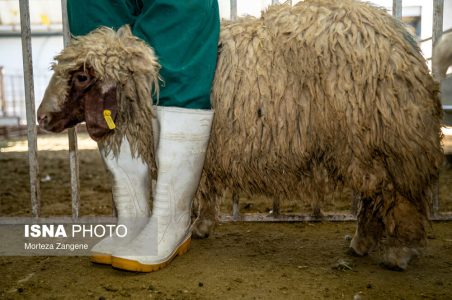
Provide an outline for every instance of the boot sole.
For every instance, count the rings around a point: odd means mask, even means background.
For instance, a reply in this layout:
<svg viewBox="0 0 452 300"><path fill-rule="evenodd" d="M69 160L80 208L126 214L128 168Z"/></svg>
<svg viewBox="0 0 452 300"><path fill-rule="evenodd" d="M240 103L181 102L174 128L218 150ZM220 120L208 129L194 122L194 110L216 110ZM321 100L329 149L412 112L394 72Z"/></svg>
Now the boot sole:
<svg viewBox="0 0 452 300"><path fill-rule="evenodd" d="M191 242L191 235L179 246L169 258L169 259L163 262L156 264L143 264L137 261L111 256L111 263L112 267L123 270L137 272L152 272L157 271L165 267L170 264L173 259L177 256L180 256L184 254L189 250Z"/></svg>
<svg viewBox="0 0 452 300"><path fill-rule="evenodd" d="M93 263L99 264L110 265L112 264L112 256L109 254L107 254L99 252L92 252L90 257L90 261Z"/></svg>

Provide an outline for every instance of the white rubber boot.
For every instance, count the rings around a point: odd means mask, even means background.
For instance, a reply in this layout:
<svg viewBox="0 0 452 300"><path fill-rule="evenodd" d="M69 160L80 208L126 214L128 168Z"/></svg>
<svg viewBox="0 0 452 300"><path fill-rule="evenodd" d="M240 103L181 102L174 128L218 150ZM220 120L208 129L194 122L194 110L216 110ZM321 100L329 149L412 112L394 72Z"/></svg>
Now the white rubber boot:
<svg viewBox="0 0 452 300"><path fill-rule="evenodd" d="M156 118L152 117L151 122L152 120L153 140L154 151L155 159L156 163L158 163L158 159L157 152L159 142L160 130L160 126L158 121L157 116L154 117ZM152 178L152 184L153 198L155 198L156 184L156 178ZM155 114L157 114L157 106L154 105L153 108Z"/></svg>
<svg viewBox="0 0 452 300"><path fill-rule="evenodd" d="M114 236L105 238L95 245L91 250L91 261L96 263L107 264L111 264L111 253L117 248L132 241L140 232L149 220L149 207L150 191L149 186L150 182L149 177L149 166L139 157L132 157L129 141L125 137L121 145L119 154L116 158L111 151L107 156L101 149L101 155L109 171L113 177L113 182L112 193L118 216L118 225L125 225L127 229L127 235L123 237Z"/></svg>
<svg viewBox="0 0 452 300"><path fill-rule="evenodd" d="M158 175L152 213L148 223L137 237L130 243L113 252L112 265L114 267L131 271L149 272L158 270L168 265L175 256L184 254L188 249L191 241L191 229L190 231L192 201L199 184L209 139L213 115L213 110L202 110L162 107L157 107L157 116L160 127L160 135L157 154Z"/></svg>

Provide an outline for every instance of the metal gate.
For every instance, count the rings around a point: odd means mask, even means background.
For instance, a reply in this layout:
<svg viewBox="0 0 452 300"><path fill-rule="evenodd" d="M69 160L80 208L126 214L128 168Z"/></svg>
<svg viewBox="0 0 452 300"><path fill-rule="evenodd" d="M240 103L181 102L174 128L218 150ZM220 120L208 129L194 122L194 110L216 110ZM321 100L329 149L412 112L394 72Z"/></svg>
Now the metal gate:
<svg viewBox="0 0 452 300"><path fill-rule="evenodd" d="M115 218L113 212L112 217L80 217L80 205L79 162L77 148L77 133L75 128L68 130L71 185L72 216L62 217L40 218L40 187L37 142L37 129L35 111L35 104L32 59L29 0L19 0L20 12L24 78L27 122L28 151L32 216L35 220L50 222L60 222L64 223L74 221L82 222L87 221L111 221ZM273 212L269 214L256 213L240 214L239 196L233 192L232 199L232 214L221 215L220 220L224 222L233 221L268 221L272 222L283 221L318 221L322 220L333 221L348 221L356 219L354 211L342 213L333 213L321 216L316 216L309 214L280 214L278 201L273 199ZM432 45L442 36L444 0L433 0L433 24ZM452 212L440 212L440 206L438 184L432 196L431 220L452 220ZM62 11L64 46L70 41L67 13L67 0L61 0L62 6ZM402 0L393 0L393 15L400 19L402 15ZM0 223L23 223L28 218L18 218L0 217ZM237 19L237 0L230 0L230 16L232 20ZM437 70L432 70L433 76L437 79ZM272 4L278 3L278 0L272 0ZM447 110L452 110L450 107L442 107ZM291 5L292 0L285 2ZM355 204L358 199L354 199Z"/></svg>

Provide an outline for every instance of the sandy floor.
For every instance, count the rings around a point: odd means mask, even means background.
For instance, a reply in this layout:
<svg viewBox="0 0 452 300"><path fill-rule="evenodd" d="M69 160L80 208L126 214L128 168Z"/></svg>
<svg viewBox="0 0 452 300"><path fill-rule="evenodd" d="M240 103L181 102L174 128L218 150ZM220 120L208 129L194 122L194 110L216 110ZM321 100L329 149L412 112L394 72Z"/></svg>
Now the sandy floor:
<svg viewBox="0 0 452 300"><path fill-rule="evenodd" d="M167 269L151 274L137 274L114 270L107 266L92 265L87 257L0 257L0 298L77 298L104 299L129 297L136 298L148 297L160 299L239 298L252 299L261 298L318 299L352 299L357 294L363 299L452 299L452 223L433 223L429 231L428 245L422 257L416 260L405 273L386 271L380 267L378 251L365 258L348 257L345 253L348 243L343 237L354 233L354 223L326 223L243 224L223 224L219 226L213 236L205 240L196 240L187 254L176 259ZM42 200L42 216L69 215L71 211L70 200L70 184L65 135L39 137ZM0 216L25 216L30 214L27 155L25 139L0 142ZM94 143L81 134L80 141L81 215L107 215L111 213L111 198L109 178L104 170ZM452 211L452 170L444 168L441 173L440 194L442 210ZM244 212L268 212L272 203L264 199L243 199L241 206ZM336 210L348 210L348 203L340 199L327 205ZM296 212L307 209L304 205L289 203L284 206L285 211ZM231 205L225 203L224 210Z"/></svg>
<svg viewBox="0 0 452 300"><path fill-rule="evenodd" d="M39 161L41 180L41 216L71 215L70 174L67 147L67 135L61 134L59 135L43 135L38 138ZM30 202L28 168L28 158L26 138L4 141L0 141L0 178L2 183L0 187L0 216L28 216L30 212ZM81 215L108 215L112 213L112 203L110 178L105 170L95 143L87 135L82 133L78 139L80 163L80 171ZM452 211L452 168L444 167L440 175L440 191L441 211ZM323 207L323 211L346 211L350 209L350 191L343 191L335 194L336 197L329 197ZM269 212L272 206L271 199L251 199L241 198L241 212ZM310 206L303 202L293 198L292 200L282 204L282 212L294 213L299 212L310 212ZM226 199L222 206L223 212L231 212L231 199Z"/></svg>

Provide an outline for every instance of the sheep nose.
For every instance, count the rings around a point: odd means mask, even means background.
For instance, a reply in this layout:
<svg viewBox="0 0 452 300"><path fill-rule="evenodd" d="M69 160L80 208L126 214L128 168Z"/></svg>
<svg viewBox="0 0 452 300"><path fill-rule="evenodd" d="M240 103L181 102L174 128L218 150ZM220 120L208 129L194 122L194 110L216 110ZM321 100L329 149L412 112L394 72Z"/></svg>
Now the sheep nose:
<svg viewBox="0 0 452 300"><path fill-rule="evenodd" d="M44 128L47 123L48 119L48 116L45 114L39 114L38 117L38 122L40 127Z"/></svg>

